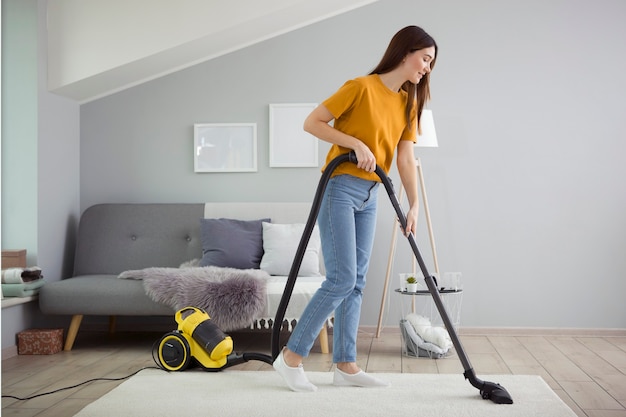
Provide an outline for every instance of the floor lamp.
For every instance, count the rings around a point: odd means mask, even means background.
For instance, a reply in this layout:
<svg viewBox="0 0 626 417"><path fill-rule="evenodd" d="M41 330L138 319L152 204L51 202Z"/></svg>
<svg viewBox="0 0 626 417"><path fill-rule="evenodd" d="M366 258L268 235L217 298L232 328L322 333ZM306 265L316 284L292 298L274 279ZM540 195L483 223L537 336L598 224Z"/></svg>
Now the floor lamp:
<svg viewBox="0 0 626 417"><path fill-rule="evenodd" d="M435 273L439 275L439 269L435 243L427 197L421 161L419 157L415 160L418 177L418 187L421 192L424 210L433 257ZM383 291L376 334L377 339L382 329L382 323L384 311L393 264L395 256L396 243L399 226L398 218L394 218L391 243ZM417 137L416 147L437 147L438 145L432 112L431 110L423 109L420 122L422 134ZM402 203L403 188L401 184L398 194L398 200ZM413 263L411 272L416 273L416 259L412 257ZM413 298L413 309L415 309L415 301Z"/></svg>

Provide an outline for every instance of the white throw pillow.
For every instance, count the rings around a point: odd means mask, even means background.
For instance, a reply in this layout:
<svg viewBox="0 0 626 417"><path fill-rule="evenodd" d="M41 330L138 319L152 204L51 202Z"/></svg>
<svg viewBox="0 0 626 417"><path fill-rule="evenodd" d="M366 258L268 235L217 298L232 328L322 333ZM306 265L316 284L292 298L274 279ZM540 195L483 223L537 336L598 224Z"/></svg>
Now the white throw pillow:
<svg viewBox="0 0 626 417"><path fill-rule="evenodd" d="M260 268L272 275L288 276L291 269L296 252L306 224L280 224L263 222L263 245L264 253L261 261ZM298 276L320 276L319 261L319 255L321 244L318 226L316 225L313 230L299 270Z"/></svg>

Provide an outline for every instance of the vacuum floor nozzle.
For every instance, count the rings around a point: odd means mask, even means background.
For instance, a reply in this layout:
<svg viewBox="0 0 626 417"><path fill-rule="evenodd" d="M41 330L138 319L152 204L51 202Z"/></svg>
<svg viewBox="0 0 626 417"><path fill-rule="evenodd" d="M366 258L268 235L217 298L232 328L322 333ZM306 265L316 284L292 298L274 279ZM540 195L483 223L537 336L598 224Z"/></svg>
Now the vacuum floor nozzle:
<svg viewBox="0 0 626 417"><path fill-rule="evenodd" d="M507 390L499 384L491 382L485 382L483 388L479 391L483 399L490 400L498 404L513 404L513 400Z"/></svg>

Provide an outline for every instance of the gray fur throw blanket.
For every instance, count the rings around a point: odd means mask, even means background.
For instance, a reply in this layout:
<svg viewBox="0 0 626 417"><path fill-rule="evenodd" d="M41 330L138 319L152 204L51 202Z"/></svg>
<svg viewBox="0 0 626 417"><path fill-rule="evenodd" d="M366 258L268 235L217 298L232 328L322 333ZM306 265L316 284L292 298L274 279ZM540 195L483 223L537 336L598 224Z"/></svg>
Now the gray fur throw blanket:
<svg viewBox="0 0 626 417"><path fill-rule="evenodd" d="M252 269L244 270L210 266L204 267L163 268L158 267L126 271L121 273L118 278L143 280L143 285L147 295L155 301L172 307L177 311L183 308L191 306L204 309L219 328L225 332L249 327L264 310L266 303L266 282L269 276L265 271Z"/></svg>

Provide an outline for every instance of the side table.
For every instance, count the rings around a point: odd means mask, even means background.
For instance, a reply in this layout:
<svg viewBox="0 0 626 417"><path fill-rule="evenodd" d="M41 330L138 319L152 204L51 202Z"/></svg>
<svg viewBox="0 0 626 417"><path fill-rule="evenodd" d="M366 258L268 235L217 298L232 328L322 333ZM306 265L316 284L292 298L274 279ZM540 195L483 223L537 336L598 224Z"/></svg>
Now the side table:
<svg viewBox="0 0 626 417"><path fill-rule="evenodd" d="M415 292L402 291L399 287L394 291L404 296L411 296L411 305L410 312L419 314L430 319L433 326L443 326L443 322L430 293L428 290L419 290ZM448 289L444 288L439 290L443 302L447 312L456 331L460 323L460 319L463 289ZM403 317L409 313L405 313L404 303L402 303L402 311ZM421 300L418 304L415 298L420 298ZM425 295L428 299L422 299Z"/></svg>
<svg viewBox="0 0 626 417"><path fill-rule="evenodd" d="M405 296L411 296L411 303L410 312L427 318L430 322L432 327L446 328L429 290L420 290L413 292L395 288L395 292ZM408 313L403 301L401 301L402 318L400 322L403 355L411 357L424 356L436 359L447 357L451 351L442 349L438 350L439 346L422 347L422 345L417 345L415 340L411 340L404 327ZM457 330L460 322L460 310L462 299L462 289L447 289L443 288L438 291L441 299L455 331ZM420 303L415 303L418 298Z"/></svg>

